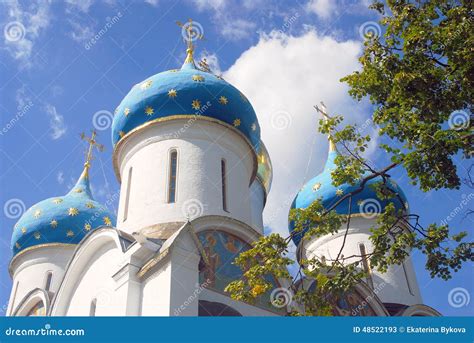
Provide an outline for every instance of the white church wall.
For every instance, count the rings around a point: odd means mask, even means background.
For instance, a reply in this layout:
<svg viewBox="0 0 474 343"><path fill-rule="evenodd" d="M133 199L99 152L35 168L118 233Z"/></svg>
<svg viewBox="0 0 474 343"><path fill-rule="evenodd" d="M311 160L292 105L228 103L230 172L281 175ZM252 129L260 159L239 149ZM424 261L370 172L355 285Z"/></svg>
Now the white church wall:
<svg viewBox="0 0 474 343"><path fill-rule="evenodd" d="M251 221L252 225L259 233L263 234L263 212L265 204L265 193L264 188L261 183L257 178L252 184L250 188L251 210Z"/></svg>
<svg viewBox="0 0 474 343"><path fill-rule="evenodd" d="M25 296L31 291L36 288L45 289L47 275L48 271L52 273L51 281L49 291L55 293L58 289L64 274L66 266L74 250L74 246L45 246L40 248L34 249L17 256L13 259L10 267L13 274L12 290L7 311L7 314L11 314L14 309Z"/></svg>
<svg viewBox="0 0 474 343"><path fill-rule="evenodd" d="M241 136L225 126L212 122L199 119L179 134L179 138L174 138L188 121L183 119L164 122L151 126L131 137L116 154L122 180L117 226L121 230L132 232L154 224L181 221L186 221L189 216L191 220L196 215L217 215L233 217L248 224L252 223L250 207L250 195L249 186L254 166L253 154L249 146ZM177 188L176 203L168 203L169 157L171 149L176 149L178 153ZM227 201L227 212L222 208L221 163L222 158L226 161ZM124 213L127 200L128 176L131 167L132 169L131 187L128 199L128 213L124 221Z"/></svg>
<svg viewBox="0 0 474 343"><path fill-rule="evenodd" d="M391 303L397 303L410 305L422 303L422 301L416 278L410 256L405 261L403 265L394 265L389 267L386 273L382 273L376 270L371 270L372 279L374 284L374 290L382 302ZM366 252L369 253L373 250L373 246L369 239L371 234L369 230L371 226L375 224L374 219L368 219L359 217L351 218L350 227L342 253L344 256L361 255L360 246L361 243L365 244ZM313 256L324 257L328 260L336 258L343 243L345 231L345 223L342 228L337 234L322 237L305 243L301 251L303 258L310 258ZM361 258L355 257L353 259L349 259L345 262L350 263Z"/></svg>

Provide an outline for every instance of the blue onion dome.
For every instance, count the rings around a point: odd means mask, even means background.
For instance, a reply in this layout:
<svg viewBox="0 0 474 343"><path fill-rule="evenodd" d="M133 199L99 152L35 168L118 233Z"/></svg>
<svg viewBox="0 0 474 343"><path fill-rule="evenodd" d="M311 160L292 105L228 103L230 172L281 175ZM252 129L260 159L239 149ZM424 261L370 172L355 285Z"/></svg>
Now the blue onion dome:
<svg viewBox="0 0 474 343"><path fill-rule="evenodd" d="M236 88L218 76L211 73L207 67L200 69L196 67L193 58L193 49L188 48L186 60L180 69L170 70L153 75L132 88L116 109L112 125L112 141L114 146L126 140L130 134L151 123L180 118L195 118L206 119L225 124L239 131L249 142L256 152L260 141L260 129L256 114L248 99Z"/></svg>
<svg viewBox="0 0 474 343"><path fill-rule="evenodd" d="M267 150L263 142L260 142L258 153L258 159L257 178L263 186L265 190L266 195L268 195L270 191L273 177L273 172L271 160Z"/></svg>
<svg viewBox="0 0 474 343"><path fill-rule="evenodd" d="M14 256L20 252L29 250L43 246L54 245L68 245L77 244L90 232L102 226L115 226L116 220L114 215L104 206L93 199L89 182L88 163L87 161L84 170L77 182L70 192L63 196L54 197L42 201L34 205L24 213L14 227L11 242L11 248Z"/></svg>
<svg viewBox="0 0 474 343"><path fill-rule="evenodd" d="M359 184L352 185L348 184L343 184L335 187L332 182L331 172L336 169L335 159L339 155L331 141L330 143L330 149L326 163L322 173L318 175L305 184L296 196L291 206L292 209L304 209L308 207L316 200L321 199L324 208L329 209L343 196L354 191L359 188ZM376 186L383 182L382 177L377 177L368 181L362 191L352 196L351 208L350 212L352 216L360 216L371 219L382 213L388 204L393 203L397 210L401 209L408 212L408 202L406 196L402 190L394 180L390 179L386 186L394 192L394 196L389 199L382 199L376 195ZM349 197L336 206L334 209L338 214L345 215L349 214ZM305 232L301 232L292 236L293 240L297 247ZM289 226L290 233L295 229L294 223L290 221Z"/></svg>

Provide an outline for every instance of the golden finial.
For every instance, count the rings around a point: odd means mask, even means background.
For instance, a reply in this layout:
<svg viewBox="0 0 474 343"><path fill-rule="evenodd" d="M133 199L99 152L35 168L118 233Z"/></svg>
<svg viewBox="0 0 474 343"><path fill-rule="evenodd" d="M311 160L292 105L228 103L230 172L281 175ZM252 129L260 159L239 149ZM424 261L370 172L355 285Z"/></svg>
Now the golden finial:
<svg viewBox="0 0 474 343"><path fill-rule="evenodd" d="M327 121L330 117L327 113L327 108L325 104L321 101L320 102L320 108L317 104L313 107L317 110L317 112L321 113L325 121ZM330 136L328 136L329 146L329 152L333 152L336 151L336 147Z"/></svg>
<svg viewBox="0 0 474 343"><path fill-rule="evenodd" d="M97 143L96 138L97 135L95 130L93 130L92 133L91 137L88 137L83 133L80 134L81 139L86 141L89 145L86 154L86 160L84 164L84 170L83 174L84 176L88 176L88 171L90 167L91 161L93 158L93 148L96 147L98 151L103 151L105 147L101 144Z"/></svg>
<svg viewBox="0 0 474 343"><path fill-rule="evenodd" d="M179 21L175 21L177 25L182 28L182 34L187 46L187 50L186 51L187 55L184 63L194 63L194 57L193 59L194 50L194 46L193 42L198 39L200 40L203 39L202 28L198 22L194 23L192 19L189 19L187 23L183 23Z"/></svg>

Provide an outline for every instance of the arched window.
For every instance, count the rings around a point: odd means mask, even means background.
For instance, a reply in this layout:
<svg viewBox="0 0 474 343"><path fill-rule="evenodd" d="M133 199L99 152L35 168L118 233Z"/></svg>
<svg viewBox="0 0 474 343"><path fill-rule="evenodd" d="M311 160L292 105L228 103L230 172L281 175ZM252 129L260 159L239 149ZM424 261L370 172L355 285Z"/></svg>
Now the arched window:
<svg viewBox="0 0 474 343"><path fill-rule="evenodd" d="M368 275L366 281L368 282L367 283L371 289L374 289L373 279L372 278L369 263L367 256L366 248L364 244L365 243L359 243L359 248L362 259L362 262L364 270L367 274Z"/></svg>
<svg viewBox="0 0 474 343"><path fill-rule="evenodd" d="M226 211L227 211L227 194L226 175L226 163L224 159L222 159L221 162L221 173L222 193L222 202L223 210Z"/></svg>
<svg viewBox="0 0 474 343"><path fill-rule="evenodd" d="M51 287L52 277L53 274L52 271L48 271L46 274L45 283L44 289L47 291L49 291Z"/></svg>
<svg viewBox="0 0 474 343"><path fill-rule="evenodd" d="M133 169L131 166L129 169L127 184L126 194L124 206L124 210L123 221L127 220L128 214L129 205L131 188L132 174Z"/></svg>
<svg viewBox="0 0 474 343"><path fill-rule="evenodd" d="M44 302L40 301L34 305L28 312L26 316L45 316L46 314L45 308L43 303Z"/></svg>
<svg viewBox="0 0 474 343"><path fill-rule="evenodd" d="M168 203L175 203L176 199L176 195L177 173L177 151L173 149L170 153L169 171L168 192Z"/></svg>
<svg viewBox="0 0 474 343"><path fill-rule="evenodd" d="M89 316L95 316L96 312L96 308L97 300L96 298L93 298L90 305L90 311Z"/></svg>
<svg viewBox="0 0 474 343"><path fill-rule="evenodd" d="M198 316L242 316L242 314L233 308L225 304L217 302L213 302L204 300L199 300L198 307Z"/></svg>

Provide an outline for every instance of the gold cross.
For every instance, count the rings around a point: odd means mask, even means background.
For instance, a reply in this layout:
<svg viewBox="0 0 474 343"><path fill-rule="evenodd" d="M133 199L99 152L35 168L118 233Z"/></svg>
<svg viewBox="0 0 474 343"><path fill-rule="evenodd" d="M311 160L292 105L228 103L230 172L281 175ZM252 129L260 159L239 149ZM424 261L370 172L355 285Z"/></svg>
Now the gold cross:
<svg viewBox="0 0 474 343"><path fill-rule="evenodd" d="M87 141L89 144L86 155L86 160L84 164L85 169L89 169L90 165L90 163L93 158L92 151L93 153L93 148L96 147L98 151L102 152L104 150L104 146L101 144L97 143L96 139L96 135L97 135L95 130L93 130L92 133L91 137L87 137L84 133L81 133L81 139Z"/></svg>
<svg viewBox="0 0 474 343"><path fill-rule="evenodd" d="M187 23L185 24L179 21L176 21L176 24L180 27L186 31L187 37L185 38L187 46L187 57L185 62L191 62L193 59L194 47L193 40L198 39L204 39L203 34L200 33L198 28L197 30L193 24L193 20L189 19Z"/></svg>
<svg viewBox="0 0 474 343"><path fill-rule="evenodd" d="M321 100L320 103L321 107L320 107L317 105L314 106L314 107L317 111L323 115L325 121L327 122L327 121L330 117L327 113L327 108L323 102ZM329 137L329 151L331 152L336 151L336 147L330 136Z"/></svg>

